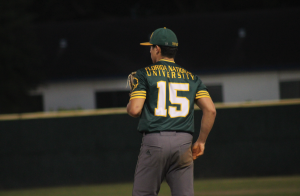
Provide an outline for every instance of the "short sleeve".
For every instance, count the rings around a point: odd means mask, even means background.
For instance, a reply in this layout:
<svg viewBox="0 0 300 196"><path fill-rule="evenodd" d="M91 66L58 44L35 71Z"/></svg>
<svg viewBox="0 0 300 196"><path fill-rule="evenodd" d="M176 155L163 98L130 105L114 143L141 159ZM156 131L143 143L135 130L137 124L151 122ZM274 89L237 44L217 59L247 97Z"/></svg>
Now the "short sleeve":
<svg viewBox="0 0 300 196"><path fill-rule="evenodd" d="M145 74L140 70L138 70L135 76L134 81L134 86L132 91L131 94L130 100L138 98L142 98L146 99L147 87L147 80Z"/></svg>
<svg viewBox="0 0 300 196"><path fill-rule="evenodd" d="M206 97L210 97L209 93L207 89L207 88L198 77L199 76L196 76L197 82L197 89L195 99L198 99Z"/></svg>

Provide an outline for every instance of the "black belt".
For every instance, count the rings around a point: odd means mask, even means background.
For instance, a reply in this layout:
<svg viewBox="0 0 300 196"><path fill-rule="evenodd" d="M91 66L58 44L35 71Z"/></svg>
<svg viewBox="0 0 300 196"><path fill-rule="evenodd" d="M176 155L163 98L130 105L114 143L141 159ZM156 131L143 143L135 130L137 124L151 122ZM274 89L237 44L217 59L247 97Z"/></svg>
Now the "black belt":
<svg viewBox="0 0 300 196"><path fill-rule="evenodd" d="M156 131L148 132L144 132L145 135L153 133L157 133L166 132L170 132L183 133L188 133L192 135L194 134L192 132L182 131L178 130L180 131Z"/></svg>

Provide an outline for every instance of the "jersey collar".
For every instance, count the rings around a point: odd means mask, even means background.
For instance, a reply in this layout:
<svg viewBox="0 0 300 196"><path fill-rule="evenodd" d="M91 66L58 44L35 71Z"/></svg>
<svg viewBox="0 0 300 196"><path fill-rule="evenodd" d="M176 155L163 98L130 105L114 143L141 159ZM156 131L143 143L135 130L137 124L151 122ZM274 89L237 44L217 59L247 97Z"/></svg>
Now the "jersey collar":
<svg viewBox="0 0 300 196"><path fill-rule="evenodd" d="M164 59L160 59L159 61L163 61L175 63L175 61L168 60Z"/></svg>

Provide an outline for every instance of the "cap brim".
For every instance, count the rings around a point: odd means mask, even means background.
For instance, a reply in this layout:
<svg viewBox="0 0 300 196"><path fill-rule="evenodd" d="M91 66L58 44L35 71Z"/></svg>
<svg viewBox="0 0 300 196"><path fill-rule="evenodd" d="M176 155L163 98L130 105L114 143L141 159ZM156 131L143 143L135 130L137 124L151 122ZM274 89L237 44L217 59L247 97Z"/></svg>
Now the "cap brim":
<svg viewBox="0 0 300 196"><path fill-rule="evenodd" d="M149 42L143 42L145 43L141 43L139 44L145 46L149 46L154 45Z"/></svg>

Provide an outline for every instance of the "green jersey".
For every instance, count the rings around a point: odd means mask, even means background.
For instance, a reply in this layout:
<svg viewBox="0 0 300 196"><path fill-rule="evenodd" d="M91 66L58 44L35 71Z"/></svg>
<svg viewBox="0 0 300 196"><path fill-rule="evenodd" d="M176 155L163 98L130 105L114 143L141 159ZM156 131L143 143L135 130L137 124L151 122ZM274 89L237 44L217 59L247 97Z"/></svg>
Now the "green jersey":
<svg viewBox="0 0 300 196"><path fill-rule="evenodd" d="M194 100L205 97L210 97L206 87L199 78L198 76L194 75L172 61L161 59L160 61L150 66L137 70L135 77L135 84L130 99L141 98L146 98L139 121L138 130L141 132L168 131L184 131L194 133Z"/></svg>

